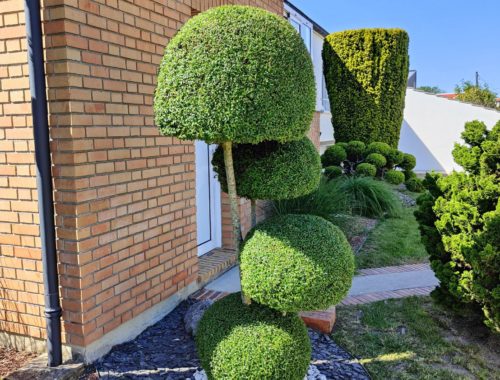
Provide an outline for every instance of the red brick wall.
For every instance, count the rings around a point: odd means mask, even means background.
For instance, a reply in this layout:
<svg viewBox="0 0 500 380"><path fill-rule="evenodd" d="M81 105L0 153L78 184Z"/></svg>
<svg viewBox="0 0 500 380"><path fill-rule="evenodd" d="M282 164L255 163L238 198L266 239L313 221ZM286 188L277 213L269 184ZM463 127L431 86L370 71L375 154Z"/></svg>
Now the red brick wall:
<svg viewBox="0 0 500 380"><path fill-rule="evenodd" d="M152 103L156 71L166 43L195 10L222 4L216 1L130 0L45 0L43 10L51 139L62 306L66 341L73 346L86 346L192 283L197 277L194 148L193 143L160 136L153 124ZM32 135L27 74L23 0L2 1L0 12L0 241L0 331L44 338L43 305ZM282 14L282 0L256 0L233 2L258 5Z"/></svg>

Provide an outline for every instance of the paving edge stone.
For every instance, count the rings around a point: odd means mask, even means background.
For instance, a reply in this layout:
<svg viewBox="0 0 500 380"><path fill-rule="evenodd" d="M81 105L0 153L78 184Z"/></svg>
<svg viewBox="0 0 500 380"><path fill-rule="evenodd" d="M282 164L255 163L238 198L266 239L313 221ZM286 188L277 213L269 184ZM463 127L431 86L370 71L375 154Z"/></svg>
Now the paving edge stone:
<svg viewBox="0 0 500 380"><path fill-rule="evenodd" d="M81 376L85 369L83 362L75 362L69 361L57 367L48 367L47 365L48 359L47 354L42 354L31 361L21 368L9 374L5 378L5 380L72 380L77 379Z"/></svg>

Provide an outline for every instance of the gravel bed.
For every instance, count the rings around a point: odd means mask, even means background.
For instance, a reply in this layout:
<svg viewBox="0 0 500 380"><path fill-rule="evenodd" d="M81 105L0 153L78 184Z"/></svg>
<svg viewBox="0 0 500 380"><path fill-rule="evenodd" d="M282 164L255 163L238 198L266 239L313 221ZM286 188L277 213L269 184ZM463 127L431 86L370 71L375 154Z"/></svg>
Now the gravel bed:
<svg viewBox="0 0 500 380"><path fill-rule="evenodd" d="M143 332L134 340L114 347L111 352L88 368L85 375L82 379L93 379L162 380L177 380L186 379L195 380L195 373L199 374L200 366L192 336L185 331L183 318L192 301L185 301L163 319ZM309 332L313 347L313 352L310 370L317 368L321 374L315 373L313 379L345 379L364 380L370 378L362 366L348 353L332 341L330 337L310 330Z"/></svg>
<svg viewBox="0 0 500 380"><path fill-rule="evenodd" d="M399 191L396 191L396 194L401 201L404 207L412 207L416 206L416 201L411 197Z"/></svg>

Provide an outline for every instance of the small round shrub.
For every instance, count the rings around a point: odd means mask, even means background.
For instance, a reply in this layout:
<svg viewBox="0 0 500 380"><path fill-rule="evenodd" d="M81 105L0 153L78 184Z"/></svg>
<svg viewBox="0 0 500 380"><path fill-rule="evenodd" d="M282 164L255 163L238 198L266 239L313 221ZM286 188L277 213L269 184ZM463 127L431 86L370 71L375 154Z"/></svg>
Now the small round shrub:
<svg viewBox="0 0 500 380"><path fill-rule="evenodd" d="M416 165L416 159L414 155L407 153L403 153L403 159L401 163L397 165L401 168L406 171L410 171L414 169Z"/></svg>
<svg viewBox="0 0 500 380"><path fill-rule="evenodd" d="M338 145L332 145L327 148L321 157L322 164L325 168L329 166L338 166L347 159L347 155L346 151L342 146Z"/></svg>
<svg viewBox="0 0 500 380"><path fill-rule="evenodd" d="M287 141L299 139L309 130L315 108L316 98L315 82L311 58L300 36L284 18L259 8L244 6L219 6L188 20L167 45L160 67L154 101L155 122L162 134L190 140L197 139L212 143L231 141L237 143L258 143L266 140Z"/></svg>
<svg viewBox="0 0 500 380"><path fill-rule="evenodd" d="M362 163L356 166L356 174L362 176L370 177L374 177L375 176L377 172L377 168L372 164L368 163Z"/></svg>
<svg viewBox="0 0 500 380"><path fill-rule="evenodd" d="M276 216L256 226L249 234L242 246L240 257L240 263L242 276L241 281L243 292L257 302L283 312L297 312L303 310L321 310L336 304L344 298L350 288L354 270L354 257L347 239L339 228L320 216L291 214Z"/></svg>
<svg viewBox="0 0 500 380"><path fill-rule="evenodd" d="M233 147L233 158L237 192L239 196L251 199L269 199L278 200L294 198L310 193L318 187L321 176L321 166L320 157L314 145L308 138L304 137L303 139L286 143L279 143L275 141L267 141L255 145L249 144L241 144ZM214 154L212 161L214 169L217 174L223 191L227 192L227 184L223 153L223 149L220 145Z"/></svg>
<svg viewBox="0 0 500 380"><path fill-rule="evenodd" d="M336 146L340 146L344 148L347 152L348 143L346 142L336 142L335 144Z"/></svg>
<svg viewBox="0 0 500 380"><path fill-rule="evenodd" d="M370 164L374 165L377 168L381 168L385 166L387 162L386 158L381 154L377 153L371 153L366 157L365 161Z"/></svg>
<svg viewBox="0 0 500 380"><path fill-rule="evenodd" d="M382 155L385 157L387 157L393 149L389 144L382 142L371 142L367 147L366 151L368 154L373 153L377 153Z"/></svg>
<svg viewBox="0 0 500 380"><path fill-rule="evenodd" d="M418 176L411 170L406 170L404 171L405 181L408 181L410 179L415 178Z"/></svg>
<svg viewBox="0 0 500 380"><path fill-rule="evenodd" d="M385 156L387 160L387 162L386 167L390 169L395 168L393 167L397 166L403 162L404 157L404 153L396 149L391 149L391 151L386 155Z"/></svg>
<svg viewBox="0 0 500 380"><path fill-rule="evenodd" d="M355 140L348 142L346 150L348 159L352 161L356 161L361 159L365 153L366 149L366 145L361 141L358 141Z"/></svg>
<svg viewBox="0 0 500 380"><path fill-rule="evenodd" d="M324 169L324 175L329 179L333 179L338 177L342 175L343 174L343 170L341 167L337 166L329 166Z"/></svg>
<svg viewBox="0 0 500 380"><path fill-rule="evenodd" d="M207 373L208 379L230 379L271 380L280 379L303 380L308 368L311 354L311 349L308 334L303 322L296 314L284 315L262 305L254 304L247 306L242 304L240 293L230 295L215 303L206 311L201 320L197 331L196 340L197 350L203 367Z"/></svg>
<svg viewBox="0 0 500 380"><path fill-rule="evenodd" d="M390 170L385 173L385 174L384 178L387 182L395 185L399 185L405 181L405 177L403 172L395 170Z"/></svg>
<svg viewBox="0 0 500 380"><path fill-rule="evenodd" d="M421 180L418 178L409 178L405 183L406 189L412 192L419 193L423 192L425 189L422 180Z"/></svg>

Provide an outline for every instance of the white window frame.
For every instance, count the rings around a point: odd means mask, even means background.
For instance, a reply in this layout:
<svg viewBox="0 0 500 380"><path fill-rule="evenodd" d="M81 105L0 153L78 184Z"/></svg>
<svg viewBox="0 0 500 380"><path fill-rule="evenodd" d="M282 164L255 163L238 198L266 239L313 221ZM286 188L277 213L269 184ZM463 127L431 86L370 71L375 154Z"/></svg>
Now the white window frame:
<svg viewBox="0 0 500 380"><path fill-rule="evenodd" d="M285 4L285 11L287 12L289 21L292 25L299 33L302 38L307 49L312 57L312 45L313 31L314 31L312 23L297 12ZM307 43L304 37L303 28L307 28L309 32L309 37ZM298 30L297 28L298 25Z"/></svg>

